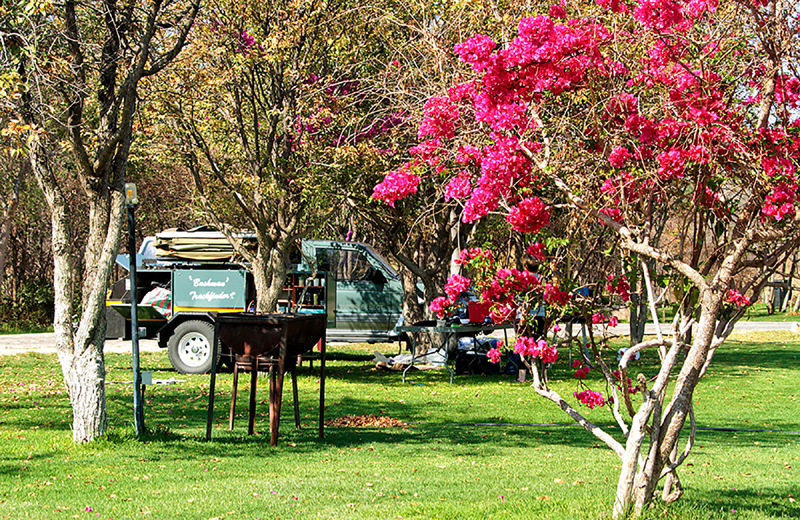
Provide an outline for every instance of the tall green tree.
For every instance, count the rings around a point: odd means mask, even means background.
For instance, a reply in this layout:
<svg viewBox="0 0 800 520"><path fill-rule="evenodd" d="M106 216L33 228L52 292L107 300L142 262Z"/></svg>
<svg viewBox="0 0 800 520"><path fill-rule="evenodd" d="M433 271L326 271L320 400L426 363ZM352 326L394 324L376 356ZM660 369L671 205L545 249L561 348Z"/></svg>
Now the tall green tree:
<svg viewBox="0 0 800 520"><path fill-rule="evenodd" d="M148 3L119 3L115 0L49 2L45 0L27 5L16 17L17 31L10 37L4 34L4 43L14 48L13 58L7 62L26 86L16 105L19 117L29 128L27 132L27 152L32 172L44 194L50 214L54 260L55 320L56 346L73 412L73 441L82 442L102 437L107 427L103 346L105 333L104 299L123 224L123 190L129 153L135 137L133 129L140 80L159 73L180 53L199 8L199 0L168 2L158 0ZM75 226L83 221L88 231L86 246L79 251L73 250ZM82 189L86 205L70 205L68 187L76 184ZM83 258L84 273L76 272L76 256Z"/></svg>
<svg viewBox="0 0 800 520"><path fill-rule="evenodd" d="M284 282L289 254L296 240L314 231L329 217L341 211L351 172L372 161L376 152L369 139L370 130L360 118L367 100L356 96L363 75L361 55L370 44L370 22L360 17L359 2L283 1L244 4L221 0L208 5L192 46L174 75L173 89L163 92L164 108L170 115L182 159L194 178L196 189L209 219L228 235L240 256L250 264L257 293L257 311L274 311ZM255 248L244 247L236 238L237 231L252 231L257 239Z"/></svg>

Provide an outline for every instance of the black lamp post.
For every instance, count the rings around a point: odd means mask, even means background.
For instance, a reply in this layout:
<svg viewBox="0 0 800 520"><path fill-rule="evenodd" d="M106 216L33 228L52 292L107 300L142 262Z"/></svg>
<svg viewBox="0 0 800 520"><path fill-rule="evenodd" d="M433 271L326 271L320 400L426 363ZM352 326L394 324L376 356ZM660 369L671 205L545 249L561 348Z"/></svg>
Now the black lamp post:
<svg viewBox="0 0 800 520"><path fill-rule="evenodd" d="M126 183L125 187L128 222L130 291L131 299L131 330L132 352L133 385L134 425L137 436L144 434L144 418L141 387L142 379L139 360L138 323L138 315L136 287L136 273L137 255L135 233L135 209L138 204L138 200L135 183Z"/></svg>

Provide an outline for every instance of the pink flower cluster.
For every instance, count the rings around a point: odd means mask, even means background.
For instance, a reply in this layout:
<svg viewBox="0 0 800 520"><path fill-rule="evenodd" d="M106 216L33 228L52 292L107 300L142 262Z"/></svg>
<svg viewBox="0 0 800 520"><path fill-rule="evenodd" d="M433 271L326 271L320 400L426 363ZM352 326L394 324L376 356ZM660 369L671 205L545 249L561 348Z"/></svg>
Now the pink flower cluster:
<svg viewBox="0 0 800 520"><path fill-rule="evenodd" d="M545 245L540 242L536 242L526 247L526 254L530 255L533 258L542 262L546 261L545 260Z"/></svg>
<svg viewBox="0 0 800 520"><path fill-rule="evenodd" d="M480 72L486 69L492 61L492 54L497 45L492 39L487 36L481 35L476 35L464 42L455 46L454 50L460 57L462 61L472 65L473 71Z"/></svg>
<svg viewBox="0 0 800 520"><path fill-rule="evenodd" d="M444 318L449 312L453 303L446 297L441 296L433 299L429 305L429 309L436 314L439 319Z"/></svg>
<svg viewBox="0 0 800 520"><path fill-rule="evenodd" d="M545 339L541 339L537 340L531 337L522 336L518 337L514 347L514 351L522 356L530 356L533 358L541 358L544 363L551 363L556 361L558 357L558 352L556 347L549 345Z"/></svg>
<svg viewBox="0 0 800 520"><path fill-rule="evenodd" d="M609 156L609 161L612 166L616 168L622 168L627 160L634 156L624 147L615 147L612 151Z"/></svg>
<svg viewBox="0 0 800 520"><path fill-rule="evenodd" d="M738 291L734 289L729 289L728 295L726 299L726 303L730 303L736 306L741 307L750 305L751 303L750 299L743 295Z"/></svg>
<svg viewBox="0 0 800 520"><path fill-rule="evenodd" d="M463 249L460 254L458 259L456 259L454 263L461 265L467 265L477 259L479 262L487 264L491 267L494 262L493 253L489 250L485 250L481 248L469 248L467 249Z"/></svg>
<svg viewBox="0 0 800 520"><path fill-rule="evenodd" d="M447 201L455 199L462 199L468 196L471 190L471 176L467 170L464 170L449 181L445 188L445 200Z"/></svg>
<svg viewBox="0 0 800 520"><path fill-rule="evenodd" d="M420 177L410 172L410 166L408 164L386 175L383 181L374 187L373 199L385 201L389 206L394 207L396 201L416 192L420 181Z"/></svg>
<svg viewBox="0 0 800 520"><path fill-rule="evenodd" d="M454 300L462 293L468 290L471 283L470 279L467 278L458 274L453 274L448 279L445 285L445 292L450 299Z"/></svg>
<svg viewBox="0 0 800 520"><path fill-rule="evenodd" d="M460 114L457 106L448 96L432 96L426 103L424 107L424 117L418 131L418 137L422 139L428 136L439 138L452 138L455 134L455 124Z"/></svg>
<svg viewBox="0 0 800 520"><path fill-rule="evenodd" d="M674 178L679 179L683 178L684 174L685 159L682 150L673 149L666 152L663 152L656 157L660 167L658 171L659 175L666 179Z"/></svg>
<svg viewBox="0 0 800 520"><path fill-rule="evenodd" d="M625 0L596 0L597 5L604 8L616 13L628 11L628 6L625 2Z"/></svg>
<svg viewBox="0 0 800 520"><path fill-rule="evenodd" d="M495 363L495 364L499 363L501 356L501 352L498 348L492 347L487 353L487 357L491 363Z"/></svg>
<svg viewBox="0 0 800 520"><path fill-rule="evenodd" d="M606 290L610 293L618 294L622 297L623 301L630 301L630 285L625 275L616 276L611 274L607 275L607 281Z"/></svg>
<svg viewBox="0 0 800 520"><path fill-rule="evenodd" d="M616 316L607 317L607 316L601 313L596 313L592 315L592 324L608 324L605 326L613 327L617 326L619 323L618 317Z"/></svg>
<svg viewBox="0 0 800 520"><path fill-rule="evenodd" d="M544 285L543 298L546 303L550 305L566 305L570 299L570 294L549 282Z"/></svg>
<svg viewBox="0 0 800 520"><path fill-rule="evenodd" d="M574 377L581 379L585 379L591 370L590 366L586 365L583 365L581 361L576 359L572 365L573 368L577 368L576 372L574 373Z"/></svg>
<svg viewBox="0 0 800 520"><path fill-rule="evenodd" d="M536 233L542 228L549 224L550 212L543 202L537 197L531 197L521 200L516 207L512 207L507 218L507 220L515 231L526 233Z"/></svg>
<svg viewBox="0 0 800 520"><path fill-rule="evenodd" d="M593 409L597 406L603 407L606 402L601 393L590 390L585 390L581 392L574 392L574 396L582 403L588 407L588 408Z"/></svg>
<svg viewBox="0 0 800 520"><path fill-rule="evenodd" d="M796 212L794 204L797 199L798 184L793 184L780 183L774 187L772 193L767 196L762 211L763 217L770 217L778 221L786 217L793 217Z"/></svg>
<svg viewBox="0 0 800 520"><path fill-rule="evenodd" d="M449 277L444 289L447 296L434 298L429 305L429 309L437 315L440 319L447 315L455 304L459 296L464 292L468 290L472 282L467 278L458 274L454 274Z"/></svg>
<svg viewBox="0 0 800 520"><path fill-rule="evenodd" d="M257 45L257 41L254 36L250 35L246 30L243 30L240 35L240 40L239 45L242 50L246 50L251 48Z"/></svg>

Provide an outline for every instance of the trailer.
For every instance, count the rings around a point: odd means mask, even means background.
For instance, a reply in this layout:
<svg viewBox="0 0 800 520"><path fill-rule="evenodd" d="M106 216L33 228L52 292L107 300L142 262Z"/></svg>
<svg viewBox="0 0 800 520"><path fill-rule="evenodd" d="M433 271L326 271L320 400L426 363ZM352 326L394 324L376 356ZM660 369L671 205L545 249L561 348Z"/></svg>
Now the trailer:
<svg viewBox="0 0 800 520"><path fill-rule="evenodd" d="M218 313L243 312L255 309L256 295L252 274L244 263L236 261L235 252L221 232L201 228L188 231L171 230L144 239L137 255L137 309L140 337L157 339L159 347L168 349L170 362L177 371L187 374L209 372L212 367L212 349L214 318ZM397 340L396 326L401 322L403 288L399 274L382 255L366 244L323 240L301 240L290 258L291 263L278 304L278 312L315 313L327 316L327 342L389 342ZM107 338L130 338L131 297L130 278L125 277L110 286L107 297ZM130 264L129 255L118 255L117 262L127 270ZM254 246L254 237L242 234L239 238L245 246ZM229 352L222 352L217 364L230 360Z"/></svg>

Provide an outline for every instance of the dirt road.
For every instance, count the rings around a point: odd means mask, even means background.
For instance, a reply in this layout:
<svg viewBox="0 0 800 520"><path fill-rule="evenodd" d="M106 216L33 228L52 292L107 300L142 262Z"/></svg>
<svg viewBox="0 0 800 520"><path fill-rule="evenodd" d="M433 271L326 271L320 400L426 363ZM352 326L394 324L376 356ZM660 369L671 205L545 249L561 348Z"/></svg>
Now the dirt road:
<svg viewBox="0 0 800 520"><path fill-rule="evenodd" d="M55 353L55 336L51 333L43 333L40 334L0 335L0 356L28 352ZM753 322L741 321L736 324L735 332L792 330L800 333L800 323L794 322ZM120 340L107 340L105 346L105 352L129 353L131 349L131 342ZM140 351L148 351L152 352L160 350L155 340L140 340ZM622 324L610 331L616 334L625 336L629 330L627 324ZM653 324L648 324L646 328L646 334L655 334ZM668 327L664 332L669 332Z"/></svg>
<svg viewBox="0 0 800 520"><path fill-rule="evenodd" d="M0 356L28 352L55 353L55 335L52 333L43 333L39 334L0 335ZM108 340L105 344L105 352L129 353L131 350L131 342L120 340ZM140 340L140 351L158 351L159 349L155 340Z"/></svg>

